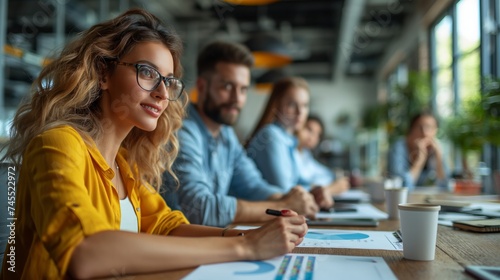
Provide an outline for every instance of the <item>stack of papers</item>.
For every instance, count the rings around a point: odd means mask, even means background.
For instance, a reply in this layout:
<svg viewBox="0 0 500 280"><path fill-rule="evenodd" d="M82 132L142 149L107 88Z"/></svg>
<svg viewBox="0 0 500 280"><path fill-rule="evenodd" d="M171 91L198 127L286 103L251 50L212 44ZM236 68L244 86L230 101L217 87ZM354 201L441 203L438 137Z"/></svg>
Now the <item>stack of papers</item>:
<svg viewBox="0 0 500 280"><path fill-rule="evenodd" d="M488 217L484 216L480 216L468 214L456 213L444 212L446 213L439 213L438 220L438 224L451 227L453 225L453 221L459 221L474 220L485 219Z"/></svg>
<svg viewBox="0 0 500 280"><path fill-rule="evenodd" d="M453 221L458 221L477 220L489 218L500 218L500 203L471 203L464 207L457 207L457 210L440 211L438 218L439 218L438 223L441 225L452 226Z"/></svg>
<svg viewBox="0 0 500 280"><path fill-rule="evenodd" d="M347 191L334 197L335 202L357 203L360 202L369 202L370 200L370 195L367 193L363 191L359 190L349 190Z"/></svg>

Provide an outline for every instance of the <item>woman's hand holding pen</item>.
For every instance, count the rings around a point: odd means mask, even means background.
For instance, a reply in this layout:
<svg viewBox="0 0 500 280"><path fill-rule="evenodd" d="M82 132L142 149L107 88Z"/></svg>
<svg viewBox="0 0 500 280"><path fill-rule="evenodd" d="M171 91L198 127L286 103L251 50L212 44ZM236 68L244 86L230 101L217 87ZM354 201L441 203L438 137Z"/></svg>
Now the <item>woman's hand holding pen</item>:
<svg viewBox="0 0 500 280"><path fill-rule="evenodd" d="M282 210L273 215L279 215L279 217L268 222L261 227L256 229L247 231L244 236L251 249L251 259L266 259L291 252L297 245L301 243L308 230L305 217L304 216L300 216L295 212L291 210Z"/></svg>

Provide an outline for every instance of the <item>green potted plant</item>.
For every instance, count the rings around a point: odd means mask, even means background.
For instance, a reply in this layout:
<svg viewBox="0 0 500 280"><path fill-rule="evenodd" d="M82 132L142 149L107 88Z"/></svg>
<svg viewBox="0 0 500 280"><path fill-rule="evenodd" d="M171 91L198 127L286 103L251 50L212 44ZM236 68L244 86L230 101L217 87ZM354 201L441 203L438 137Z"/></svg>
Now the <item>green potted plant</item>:
<svg viewBox="0 0 500 280"><path fill-rule="evenodd" d="M412 116L421 111L429 108L430 102L430 80L427 72L420 72L410 71L408 75L408 80L406 84L402 85L399 84L392 88L393 94L386 103L378 104L366 109L363 116L363 126L367 129L375 129L384 124L390 142L405 134L408 128L409 121Z"/></svg>
<svg viewBox="0 0 500 280"><path fill-rule="evenodd" d="M500 116L500 88L499 83L490 79L484 81L484 91L464 101L460 112L444 121L444 129L445 135L454 146L459 149L462 155L462 163L464 171L464 177L472 177L472 173L467 158L471 153L475 153L478 157L481 150L485 144L500 145Z"/></svg>

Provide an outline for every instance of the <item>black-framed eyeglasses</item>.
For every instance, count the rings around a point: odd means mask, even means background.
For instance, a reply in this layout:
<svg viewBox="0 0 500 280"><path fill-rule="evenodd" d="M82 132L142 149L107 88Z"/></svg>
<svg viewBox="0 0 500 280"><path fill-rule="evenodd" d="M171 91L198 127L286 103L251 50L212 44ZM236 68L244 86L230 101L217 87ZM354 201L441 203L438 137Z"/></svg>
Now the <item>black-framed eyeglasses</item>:
<svg viewBox="0 0 500 280"><path fill-rule="evenodd" d="M130 66L136 68L136 79L139 86L143 89L147 91L154 91L160 84L162 80L169 92L167 99L171 101L177 100L182 94L184 90L184 84L181 80L174 77L167 77L163 76L154 68L146 64L130 63L116 61L117 65Z"/></svg>

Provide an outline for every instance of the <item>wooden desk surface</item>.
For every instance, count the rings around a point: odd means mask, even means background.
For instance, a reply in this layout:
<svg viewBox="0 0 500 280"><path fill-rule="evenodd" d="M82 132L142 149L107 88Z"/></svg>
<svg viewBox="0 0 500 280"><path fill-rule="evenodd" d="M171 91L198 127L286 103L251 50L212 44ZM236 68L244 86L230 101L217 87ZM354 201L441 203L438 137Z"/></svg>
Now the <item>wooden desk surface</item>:
<svg viewBox="0 0 500 280"><path fill-rule="evenodd" d="M438 232L435 261L414 261L403 259L403 252L397 251L373 250L322 248L296 248L292 253L323 254L367 256L382 256L398 279L475 279L464 272L464 266L471 265L500 266L500 233L475 233L459 230L455 230L449 227L439 225ZM132 279L181 279L190 273L194 269L184 269L175 271L165 272L146 275L136 275ZM357 227L313 227L316 228L327 228L369 230L384 231L394 231L399 229L399 220L381 220L379 226L373 228L365 227L361 228ZM420 201L421 197L413 196L409 201ZM375 205L379 208L383 209L384 205Z"/></svg>

